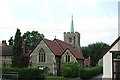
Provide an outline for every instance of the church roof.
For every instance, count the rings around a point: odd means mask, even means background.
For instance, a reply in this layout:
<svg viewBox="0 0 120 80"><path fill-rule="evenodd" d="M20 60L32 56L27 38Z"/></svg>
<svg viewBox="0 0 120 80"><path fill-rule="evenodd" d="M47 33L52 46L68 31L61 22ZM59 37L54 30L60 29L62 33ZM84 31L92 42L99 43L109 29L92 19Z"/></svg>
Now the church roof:
<svg viewBox="0 0 120 80"><path fill-rule="evenodd" d="M55 55L60 56L62 52L62 49L53 41L47 39L43 39L46 43L47 45Z"/></svg>
<svg viewBox="0 0 120 80"><path fill-rule="evenodd" d="M62 47L65 52L67 49L70 50L70 51L73 55L75 57L78 59L84 59L83 54L82 56L82 52L81 54L77 49L73 47L69 44L63 41L56 39L53 41L57 40L55 41Z"/></svg>
<svg viewBox="0 0 120 80"><path fill-rule="evenodd" d="M43 40L54 54L54 55L58 56L62 56L63 53L68 49L73 55L76 59L84 59L83 54L82 56L82 52L81 54L77 49L74 48L69 44L63 41L56 39L52 40L54 41L50 40L44 38ZM31 52L32 53L34 50ZM38 42L37 46L38 44L39 44ZM34 49L37 47L36 45L36 47ZM42 40L41 39L41 41L42 41Z"/></svg>
<svg viewBox="0 0 120 80"><path fill-rule="evenodd" d="M74 32L74 27L73 20L73 16L72 14L72 18L71 27L70 32Z"/></svg>
<svg viewBox="0 0 120 80"><path fill-rule="evenodd" d="M57 39L54 39L55 42L59 45L60 45L60 47L64 50L67 48L69 48L67 47L72 45L70 44L65 42Z"/></svg>

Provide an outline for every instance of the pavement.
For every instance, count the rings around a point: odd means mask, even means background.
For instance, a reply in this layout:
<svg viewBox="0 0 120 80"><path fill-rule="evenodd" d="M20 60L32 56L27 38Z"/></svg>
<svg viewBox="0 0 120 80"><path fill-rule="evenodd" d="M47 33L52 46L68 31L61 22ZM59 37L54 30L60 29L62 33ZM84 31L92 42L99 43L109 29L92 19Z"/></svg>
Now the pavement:
<svg viewBox="0 0 120 80"><path fill-rule="evenodd" d="M91 78L90 80L102 80L102 78L103 74L100 74L96 76Z"/></svg>
<svg viewBox="0 0 120 80"><path fill-rule="evenodd" d="M102 75L104 74L100 74L96 76L89 79L86 80L102 80ZM83 80L79 78L81 77L77 77L77 78L68 79L71 80Z"/></svg>

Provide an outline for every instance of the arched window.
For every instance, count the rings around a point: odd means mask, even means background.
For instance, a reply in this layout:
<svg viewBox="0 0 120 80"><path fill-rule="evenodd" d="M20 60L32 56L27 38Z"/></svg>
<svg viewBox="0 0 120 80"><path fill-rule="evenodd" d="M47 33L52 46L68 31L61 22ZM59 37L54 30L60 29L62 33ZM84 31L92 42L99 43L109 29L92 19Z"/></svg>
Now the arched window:
<svg viewBox="0 0 120 80"><path fill-rule="evenodd" d="M66 57L66 62L70 62L70 56L67 52Z"/></svg>
<svg viewBox="0 0 120 80"><path fill-rule="evenodd" d="M40 49L39 56L39 62L45 62L45 54L44 49Z"/></svg>

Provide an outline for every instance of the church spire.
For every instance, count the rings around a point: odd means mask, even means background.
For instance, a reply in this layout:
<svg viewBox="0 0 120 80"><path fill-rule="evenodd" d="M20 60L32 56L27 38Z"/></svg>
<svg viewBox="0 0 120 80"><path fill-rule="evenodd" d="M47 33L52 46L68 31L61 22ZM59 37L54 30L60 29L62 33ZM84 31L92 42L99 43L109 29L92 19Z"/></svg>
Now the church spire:
<svg viewBox="0 0 120 80"><path fill-rule="evenodd" d="M74 27L73 20L73 16L72 14L72 18L71 27L70 32L74 32Z"/></svg>

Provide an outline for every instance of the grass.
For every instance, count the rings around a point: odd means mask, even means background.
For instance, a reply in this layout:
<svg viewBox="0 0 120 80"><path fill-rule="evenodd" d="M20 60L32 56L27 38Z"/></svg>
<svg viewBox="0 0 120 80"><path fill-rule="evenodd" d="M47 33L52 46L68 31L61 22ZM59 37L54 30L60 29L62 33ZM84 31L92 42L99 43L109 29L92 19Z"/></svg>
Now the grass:
<svg viewBox="0 0 120 80"><path fill-rule="evenodd" d="M55 76L48 76L44 79L47 80L69 80L67 78Z"/></svg>

